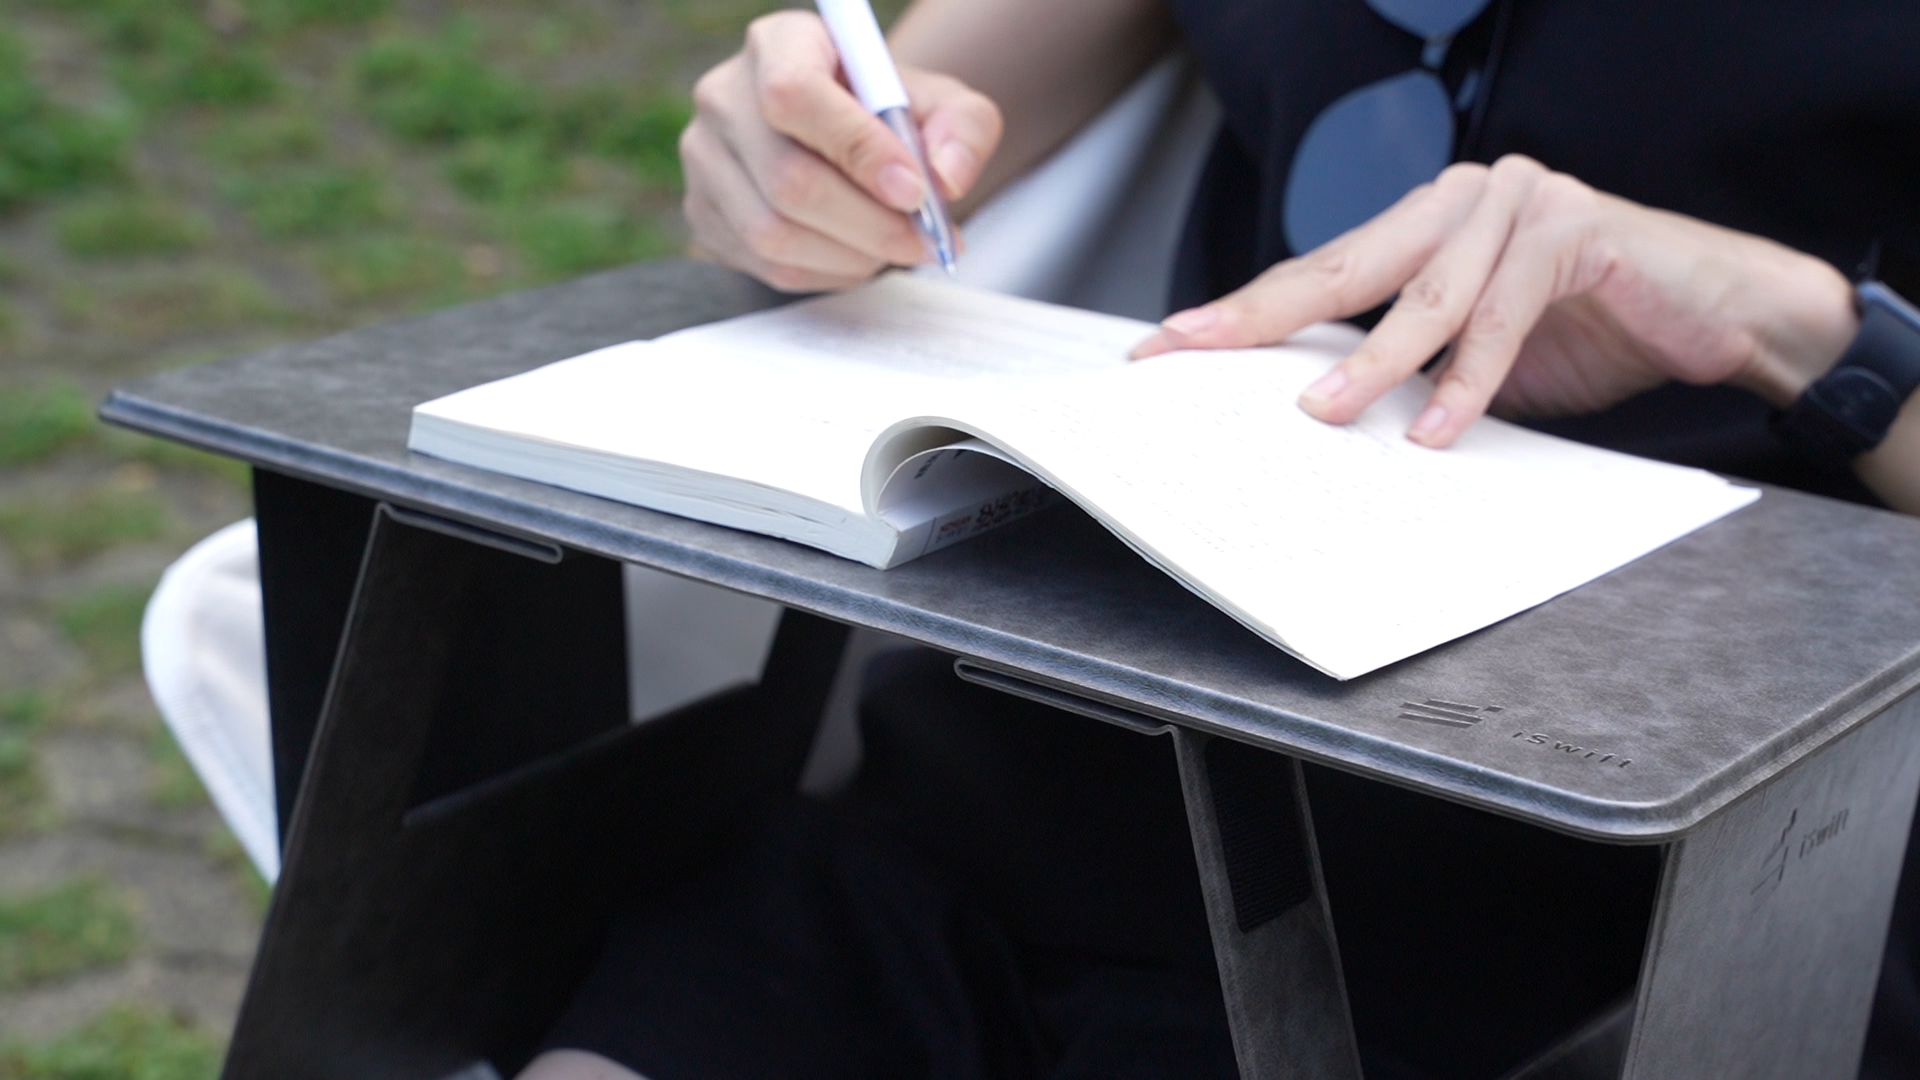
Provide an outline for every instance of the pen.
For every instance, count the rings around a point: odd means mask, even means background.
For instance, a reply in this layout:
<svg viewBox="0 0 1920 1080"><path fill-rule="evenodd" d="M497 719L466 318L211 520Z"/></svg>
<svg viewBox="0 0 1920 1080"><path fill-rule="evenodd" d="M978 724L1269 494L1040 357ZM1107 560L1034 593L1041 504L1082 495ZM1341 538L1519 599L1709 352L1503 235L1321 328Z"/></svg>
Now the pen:
<svg viewBox="0 0 1920 1080"><path fill-rule="evenodd" d="M868 0L816 0L817 6L833 40L850 84L862 104L884 122L910 149L923 182L926 197L913 216L921 234L948 275L955 272L955 258L951 220L928 161L921 136L911 117L908 98Z"/></svg>

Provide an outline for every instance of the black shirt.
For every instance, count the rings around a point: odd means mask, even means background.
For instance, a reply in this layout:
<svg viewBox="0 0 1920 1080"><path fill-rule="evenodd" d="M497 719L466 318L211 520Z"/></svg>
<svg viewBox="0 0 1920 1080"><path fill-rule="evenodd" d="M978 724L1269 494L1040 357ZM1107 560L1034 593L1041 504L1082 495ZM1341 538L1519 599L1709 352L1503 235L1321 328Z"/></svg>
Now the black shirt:
<svg viewBox="0 0 1920 1080"><path fill-rule="evenodd" d="M1459 159L1488 161L1520 152L1615 195L1774 239L1823 258L1850 274L1876 239L1920 249L1920 7L1908 0L1495 0L1451 48L1443 76L1455 88L1478 67L1489 81L1479 122L1463 118ZM1225 112L1226 122L1196 192L1176 271L1173 301L1177 309L1221 295L1289 254L1280 225L1282 194L1295 147L1314 116L1345 92L1418 67L1422 42L1378 16L1361 0L1169 0ZM1831 482L1800 467L1766 430L1766 406L1736 390L1671 387L1594 418L1541 425L1590 441L1765 479L1831 489Z"/></svg>

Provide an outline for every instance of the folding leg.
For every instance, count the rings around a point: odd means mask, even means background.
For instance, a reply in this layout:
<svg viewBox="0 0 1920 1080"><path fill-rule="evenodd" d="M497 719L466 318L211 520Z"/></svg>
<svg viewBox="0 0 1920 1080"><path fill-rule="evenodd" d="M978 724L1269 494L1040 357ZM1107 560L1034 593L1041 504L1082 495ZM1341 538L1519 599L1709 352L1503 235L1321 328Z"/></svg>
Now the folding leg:
<svg viewBox="0 0 1920 1080"><path fill-rule="evenodd" d="M963 679L1142 733L1172 736L1239 1071L1243 1080L1359 1080L1361 1067L1303 779L1297 759L1179 727L1164 720L963 658L954 667Z"/></svg>
<svg viewBox="0 0 1920 1080"><path fill-rule="evenodd" d="M1740 1077L1747 1080L1851 1077L1857 1070L1920 774L1920 697L1909 697L1712 819L1669 848L1639 990L1625 1073L1630 1078Z"/></svg>
<svg viewBox="0 0 1920 1080"><path fill-rule="evenodd" d="M1294 758L1175 727L1176 750L1235 1050L1243 1080L1358 1080L1360 1064L1300 766Z"/></svg>
<svg viewBox="0 0 1920 1080"><path fill-rule="evenodd" d="M266 652L277 818L283 849L292 820L292 812L364 556L377 502L366 497L257 468L253 472L253 488L266 632Z"/></svg>
<svg viewBox="0 0 1920 1080"><path fill-rule="evenodd" d="M633 895L661 888L718 848L763 799L795 784L845 637L844 627L788 611L761 683L638 727L627 724L619 564L383 507L376 511L292 813L286 817L286 861L228 1057L226 1077L433 1080L485 1057L509 1074L524 1061L590 964L614 909Z"/></svg>

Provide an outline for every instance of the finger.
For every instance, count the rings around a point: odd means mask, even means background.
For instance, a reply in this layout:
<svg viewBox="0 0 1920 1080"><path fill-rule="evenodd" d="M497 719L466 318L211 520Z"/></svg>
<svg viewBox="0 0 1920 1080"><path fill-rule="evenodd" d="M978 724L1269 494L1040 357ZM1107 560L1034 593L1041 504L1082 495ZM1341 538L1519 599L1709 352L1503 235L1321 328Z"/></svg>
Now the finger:
<svg viewBox="0 0 1920 1080"><path fill-rule="evenodd" d="M721 239L713 243L695 242L689 252L693 257L708 260L750 274L780 291L798 293L825 291L849 287L866 279L812 271L794 267L773 264L754 254L735 238L721 231ZM683 212L696 229L723 219L721 213L703 193L690 190L683 202Z"/></svg>
<svg viewBox="0 0 1920 1080"><path fill-rule="evenodd" d="M1572 206L1560 205L1552 189L1578 183L1557 175L1547 177L1534 187L1499 263L1466 320L1428 404L1408 433L1414 441L1437 448L1451 445L1487 408L1507 379L1525 343L1551 303L1568 293L1572 277L1569 268L1579 262L1590 219L1579 210L1580 199Z"/></svg>
<svg viewBox="0 0 1920 1080"><path fill-rule="evenodd" d="M1533 161L1517 156L1503 159L1490 170L1478 200L1457 229L1440 245L1433 257L1406 282L1390 310L1356 350L1304 391L1299 402L1308 413L1330 423L1349 423L1374 401L1422 367L1439 350L1458 335L1494 271L1513 232L1516 215L1546 169Z"/></svg>
<svg viewBox="0 0 1920 1080"><path fill-rule="evenodd" d="M883 263L913 265L926 260L925 247L908 216L875 201L820 156L753 119L721 121L719 133L763 199L777 213Z"/></svg>
<svg viewBox="0 0 1920 1080"><path fill-rule="evenodd" d="M999 144L1004 130L1003 116L993 101L957 80L938 73L910 70L902 72L931 166L946 198L957 201L970 191Z"/></svg>
<svg viewBox="0 0 1920 1080"><path fill-rule="evenodd" d="M898 211L913 211L924 201L924 187L910 150L838 79L839 61L823 23L812 13L780 12L758 19L748 28L747 53L761 115L772 129L789 137L823 157L874 198Z"/></svg>
<svg viewBox="0 0 1920 1080"><path fill-rule="evenodd" d="M797 291L819 288L824 278L843 284L864 280L883 267L883 262L778 214L762 197L730 150L707 130L689 129L682 141L683 158L689 170L688 192L700 194L701 217L689 219L699 240L729 264L752 273L778 288Z"/></svg>
<svg viewBox="0 0 1920 1080"><path fill-rule="evenodd" d="M1275 343L1313 323L1366 311L1393 295L1425 262L1470 210L1484 186L1488 170L1480 165L1455 165L1444 171L1433 183L1416 188L1379 216L1305 255L1279 263L1247 285L1219 300L1169 316L1157 331L1133 350L1135 360L1181 348L1233 348Z"/></svg>

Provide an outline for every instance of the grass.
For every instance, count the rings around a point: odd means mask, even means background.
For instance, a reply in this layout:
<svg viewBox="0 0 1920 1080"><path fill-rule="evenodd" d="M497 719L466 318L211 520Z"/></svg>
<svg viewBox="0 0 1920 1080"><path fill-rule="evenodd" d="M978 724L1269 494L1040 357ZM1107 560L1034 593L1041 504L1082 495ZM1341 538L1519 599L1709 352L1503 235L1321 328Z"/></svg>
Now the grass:
<svg viewBox="0 0 1920 1080"><path fill-rule="evenodd" d="M40 822L44 809L44 791L35 761L33 737L45 724L51 710L46 698L36 691L19 691L0 698L0 837L15 835L28 830Z"/></svg>
<svg viewBox="0 0 1920 1080"><path fill-rule="evenodd" d="M122 192L70 205L54 221L59 241L67 253L84 258L131 257L185 253L202 245L208 231L206 222L175 204L146 195Z"/></svg>
<svg viewBox="0 0 1920 1080"><path fill-rule="evenodd" d="M671 252L670 242L648 221L601 207L547 207L510 220L507 228L537 279L556 280Z"/></svg>
<svg viewBox="0 0 1920 1080"><path fill-rule="evenodd" d="M227 196L242 208L252 223L263 234L272 238L295 238L337 235L359 227L380 223L391 217L390 198L377 174L363 167L322 164L291 169L283 172L255 172L238 177L226 185Z"/></svg>
<svg viewBox="0 0 1920 1080"><path fill-rule="evenodd" d="M788 6L778 0L663 0L662 6L673 21L686 29L709 33L736 33L755 17ZM884 19L888 12L880 9L894 9L904 6L902 0L874 4L876 10Z"/></svg>
<svg viewBox="0 0 1920 1080"><path fill-rule="evenodd" d="M93 290L83 283L76 281L60 281L57 286L54 299L54 309L60 321L67 326L75 329L88 327L94 322L98 308L98 299Z"/></svg>
<svg viewBox="0 0 1920 1080"><path fill-rule="evenodd" d="M393 135L415 142L449 142L477 136L504 135L534 126L539 118L537 90L501 73L478 54L476 33L469 22L455 22L439 37L395 37L373 43L357 57L355 74L357 87L370 115Z"/></svg>
<svg viewBox="0 0 1920 1080"><path fill-rule="evenodd" d="M509 138L484 138L468 141L457 150L447 163L446 174L452 186L470 199L486 203L522 203L563 188L569 177L569 163L541 138L522 136Z"/></svg>
<svg viewBox="0 0 1920 1080"><path fill-rule="evenodd" d="M212 1080L219 1075L222 1053L218 1043L179 1020L121 1006L52 1041L39 1044L12 1043L0 1046L0 1080Z"/></svg>
<svg viewBox="0 0 1920 1080"><path fill-rule="evenodd" d="M233 873L250 907L258 917L266 916L271 903L273 887L259 872L236 837L229 830L221 829L208 838L205 849L207 856Z"/></svg>
<svg viewBox="0 0 1920 1080"><path fill-rule="evenodd" d="M477 32L468 24L456 23L440 37L394 37L369 45L356 60L356 86L367 113L394 136L416 143L437 143L457 149L449 165L449 179L458 190L480 201L522 198L559 189L565 176L564 154L587 152L630 163L644 184L672 188L681 183L676 140L692 114L689 99L682 93L639 93L605 83L549 93L501 72L480 53Z"/></svg>
<svg viewBox="0 0 1920 1080"><path fill-rule="evenodd" d="M282 33L305 26L318 25L347 25L366 22L388 13L392 8L391 0L248 0L244 9L265 33Z"/></svg>
<svg viewBox="0 0 1920 1080"><path fill-rule="evenodd" d="M15 210L38 198L68 193L126 173L126 133L123 126L104 117L87 115L56 105L30 77L24 48L15 37L0 30L0 213Z"/></svg>
<svg viewBox="0 0 1920 1080"><path fill-rule="evenodd" d="M593 113L593 122L581 124L582 140L599 154L630 164L644 184L676 191L683 185L677 143L680 134L692 117L691 100L680 94L655 94L610 103L611 107Z"/></svg>
<svg viewBox="0 0 1920 1080"><path fill-rule="evenodd" d="M180 473L199 473L215 477L244 492L251 491L251 470L247 464L236 459L209 453L177 443L119 429L100 427L96 432L100 446L108 456L118 461L143 463L165 471Z"/></svg>
<svg viewBox="0 0 1920 1080"><path fill-rule="evenodd" d="M677 248L678 135L689 114L685 83L700 56L733 49L741 23L772 0L669 0L668 18L624 4L478 0L454 5L372 0L0 0L0 365L0 468L15 470L0 489L0 541L18 553L23 583L8 611L71 643L85 662L68 677L32 676L44 695L0 696L0 836L63 828L48 796L47 725L68 717L115 717L138 660L138 629L149 593L145 586L89 587L108 566L145 559L186 538L179 525L243 503L249 472L239 463L101 426L92 416L99 389L133 375L426 306L599 269ZM218 1046L162 1012L117 1012L52 1041L0 1044L0 1080L200 1080L218 1073ZM32 949L22 928L0 930L7 963L42 980L112 961L119 894L105 887L0 903L0 916L34 920ZM175 745L154 734L136 794L154 813L201 803L205 794ZM205 873L238 879L260 913L271 895L234 840L208 830Z"/></svg>
<svg viewBox="0 0 1920 1080"><path fill-rule="evenodd" d="M109 678L137 671L140 663L139 629L152 586L116 584L98 587L60 601L54 607L55 618L63 633L85 653L92 673L98 677Z"/></svg>
<svg viewBox="0 0 1920 1080"><path fill-rule="evenodd" d="M284 304L249 270L235 266L203 265L148 267L136 274L114 279L91 297L91 305L82 315L83 322L122 336L148 340L280 321L287 314Z"/></svg>
<svg viewBox="0 0 1920 1080"><path fill-rule="evenodd" d="M153 804L162 810L181 810L201 805L207 801L205 790L190 763L167 728L160 726L151 731L147 746L152 778L150 797Z"/></svg>
<svg viewBox="0 0 1920 1080"><path fill-rule="evenodd" d="M376 236L351 239L323 250L316 261L319 271L337 297L349 303L413 298L447 293L458 288L466 277L460 255L451 245L432 239L402 236Z"/></svg>
<svg viewBox="0 0 1920 1080"><path fill-rule="evenodd" d="M25 496L0 506L0 533L22 563L34 568L46 568L76 562L119 544L157 539L165 532L168 518L165 505L151 492L94 489L73 493Z"/></svg>
<svg viewBox="0 0 1920 1080"><path fill-rule="evenodd" d="M232 5L202 5L186 0L54 0L48 5L85 18L111 55L113 73L130 99L150 112L180 106L245 107L271 100L281 89L274 65L247 29L245 16L236 19L223 13Z"/></svg>
<svg viewBox="0 0 1920 1080"><path fill-rule="evenodd" d="M266 112L242 115L214 128L204 141L205 152L212 159L228 166L250 168L308 162L321 158L328 146L325 130L317 117L303 112Z"/></svg>
<svg viewBox="0 0 1920 1080"><path fill-rule="evenodd" d="M0 385L0 467L24 465L43 460L86 438L94 428L93 406L87 395L72 383L52 382L32 385Z"/></svg>
<svg viewBox="0 0 1920 1080"><path fill-rule="evenodd" d="M255 105L275 99L281 88L271 60L254 47L236 45L209 34L197 34L160 54L155 63L130 70L126 78L133 92L164 104L238 107Z"/></svg>
<svg viewBox="0 0 1920 1080"><path fill-rule="evenodd" d="M80 878L37 893L13 899L0 899L0 992L7 992L124 960L136 945L137 933L125 901L101 883Z"/></svg>

